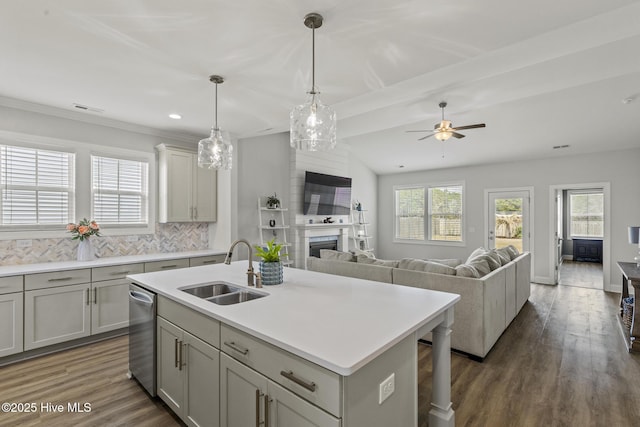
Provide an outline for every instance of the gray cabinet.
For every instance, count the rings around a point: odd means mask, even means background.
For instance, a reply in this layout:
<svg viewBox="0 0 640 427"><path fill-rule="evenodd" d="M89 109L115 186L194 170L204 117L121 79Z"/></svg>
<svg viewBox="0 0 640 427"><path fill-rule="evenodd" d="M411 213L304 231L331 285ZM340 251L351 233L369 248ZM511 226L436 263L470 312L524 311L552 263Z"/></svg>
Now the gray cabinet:
<svg viewBox="0 0 640 427"><path fill-rule="evenodd" d="M205 169L197 167L197 154L182 148L167 146L163 144L156 147L159 153L159 222L163 223L170 222L213 222L217 220L217 171L213 169Z"/></svg>
<svg viewBox="0 0 640 427"><path fill-rule="evenodd" d="M129 281L125 279L117 279L91 283L91 289L92 294L91 315L91 334L96 334L122 328L128 327L129 323L128 301Z"/></svg>
<svg viewBox="0 0 640 427"><path fill-rule="evenodd" d="M157 358L157 385L158 395L188 426L208 426L215 427L219 426L219 350L201 340L161 317L158 317L157 330L158 349Z"/></svg>
<svg viewBox="0 0 640 427"><path fill-rule="evenodd" d="M23 351L23 291L14 293L0 294L0 325L3 325L0 329L0 357L2 357L21 352Z"/></svg>
<svg viewBox="0 0 640 427"><path fill-rule="evenodd" d="M191 267L198 266L215 264L224 262L226 255L222 254L220 255L215 255L198 257L190 258L189 261L189 266Z"/></svg>
<svg viewBox="0 0 640 427"><path fill-rule="evenodd" d="M148 272L163 271L169 270L189 267L189 258L183 258L181 259L171 259L167 260L159 261L148 262L144 263L144 272Z"/></svg>

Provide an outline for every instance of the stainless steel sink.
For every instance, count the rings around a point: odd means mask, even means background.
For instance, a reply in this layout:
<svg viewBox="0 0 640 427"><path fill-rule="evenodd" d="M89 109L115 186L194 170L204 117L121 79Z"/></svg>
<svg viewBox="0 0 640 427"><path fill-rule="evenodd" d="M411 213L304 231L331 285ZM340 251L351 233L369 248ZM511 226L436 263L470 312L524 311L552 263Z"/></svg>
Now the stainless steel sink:
<svg viewBox="0 0 640 427"><path fill-rule="evenodd" d="M267 294L246 289L223 281L219 281L182 288L182 291L214 303L220 305L230 305L261 298L268 295Z"/></svg>
<svg viewBox="0 0 640 427"><path fill-rule="evenodd" d="M219 305L228 305L235 304L260 298L266 296L266 294L250 291L242 290L242 291L231 293L217 297L213 298L209 298L208 300L215 303Z"/></svg>
<svg viewBox="0 0 640 427"><path fill-rule="evenodd" d="M229 284L225 282L214 282L210 283L199 285L193 287L183 288L181 290L192 295L205 299L217 296L239 291L240 288Z"/></svg>

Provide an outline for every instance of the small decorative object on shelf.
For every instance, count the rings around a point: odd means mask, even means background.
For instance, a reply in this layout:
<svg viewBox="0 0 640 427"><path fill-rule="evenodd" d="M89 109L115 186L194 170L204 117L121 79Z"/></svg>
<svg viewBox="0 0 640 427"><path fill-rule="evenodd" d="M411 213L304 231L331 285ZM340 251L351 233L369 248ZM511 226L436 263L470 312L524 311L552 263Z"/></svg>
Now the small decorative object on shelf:
<svg viewBox="0 0 640 427"><path fill-rule="evenodd" d="M70 223L66 226L67 231L73 234L72 240L79 240L77 256L77 261L89 261L95 259L95 251L91 243L90 236L100 236L100 228L96 221L92 220L90 221L85 218L78 223L79 224Z"/></svg>
<svg viewBox="0 0 640 427"><path fill-rule="evenodd" d="M324 223L330 224L335 222L336 221L331 218L333 217L327 217L323 220L323 224Z"/></svg>
<svg viewBox="0 0 640 427"><path fill-rule="evenodd" d="M361 211L362 209L361 203L358 201L356 200L353 202L353 206L354 210Z"/></svg>
<svg viewBox="0 0 640 427"><path fill-rule="evenodd" d="M254 246L256 250L256 256L261 258L259 269L262 279L263 285L275 285L283 283L283 265L280 259L280 251L283 245L275 243L275 238L266 243L266 247L257 245Z"/></svg>
<svg viewBox="0 0 640 427"><path fill-rule="evenodd" d="M273 196L267 196L266 203L266 207L270 209L276 209L280 208L280 200L276 197L278 196L275 192Z"/></svg>

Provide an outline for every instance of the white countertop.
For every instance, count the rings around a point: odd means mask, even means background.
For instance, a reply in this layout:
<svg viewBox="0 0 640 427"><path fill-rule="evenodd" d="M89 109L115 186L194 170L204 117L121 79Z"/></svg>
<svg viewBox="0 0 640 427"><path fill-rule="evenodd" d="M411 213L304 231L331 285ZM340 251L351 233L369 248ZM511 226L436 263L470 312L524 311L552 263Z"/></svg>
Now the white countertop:
<svg viewBox="0 0 640 427"><path fill-rule="evenodd" d="M258 290L269 294L265 297L233 305L221 306L178 290L186 286L220 280L246 287L247 260L234 262L230 265L219 264L178 270L139 274L128 276L132 281L182 304L344 376L350 375L407 336L438 317L460 299L459 295L320 273L292 268L284 268L284 284L264 287Z"/></svg>
<svg viewBox="0 0 640 427"><path fill-rule="evenodd" d="M138 255L99 258L92 261L60 261L43 263L25 264L9 265L0 267L0 277L16 275L27 274L50 272L65 270L79 269L146 262L159 261L171 259L177 259L226 254L226 250L221 250L209 249L207 250L191 251L167 253L161 253Z"/></svg>

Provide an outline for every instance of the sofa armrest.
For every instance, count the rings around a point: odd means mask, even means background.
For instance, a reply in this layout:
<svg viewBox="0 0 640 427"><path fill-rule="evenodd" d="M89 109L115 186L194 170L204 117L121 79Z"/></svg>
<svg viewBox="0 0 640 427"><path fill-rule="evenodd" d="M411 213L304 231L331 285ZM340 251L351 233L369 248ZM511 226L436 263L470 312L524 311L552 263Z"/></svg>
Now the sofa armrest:
<svg viewBox="0 0 640 427"><path fill-rule="evenodd" d="M392 284L392 267L364 264L360 264L353 262L323 259L315 257L309 257L307 260L307 269L314 271L336 275L358 278Z"/></svg>
<svg viewBox="0 0 640 427"><path fill-rule="evenodd" d="M522 308L530 296L531 276L531 255L529 252L525 252L512 261L516 264L516 311L519 312Z"/></svg>

